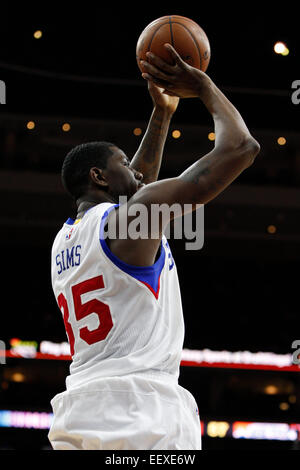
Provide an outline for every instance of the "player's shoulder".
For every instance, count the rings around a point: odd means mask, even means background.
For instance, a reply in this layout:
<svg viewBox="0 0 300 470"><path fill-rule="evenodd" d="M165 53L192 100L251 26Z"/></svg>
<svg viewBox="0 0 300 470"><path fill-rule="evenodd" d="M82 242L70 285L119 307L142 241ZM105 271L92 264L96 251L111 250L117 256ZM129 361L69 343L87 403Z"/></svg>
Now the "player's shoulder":
<svg viewBox="0 0 300 470"><path fill-rule="evenodd" d="M106 219L108 215L112 209L116 208L117 204L107 203L99 203L86 211L83 217L79 219L75 219L70 217L65 220L56 235L53 241L52 246L54 246L61 243L61 241L66 239L70 239L72 234L76 232L80 227L85 226L97 225Z"/></svg>

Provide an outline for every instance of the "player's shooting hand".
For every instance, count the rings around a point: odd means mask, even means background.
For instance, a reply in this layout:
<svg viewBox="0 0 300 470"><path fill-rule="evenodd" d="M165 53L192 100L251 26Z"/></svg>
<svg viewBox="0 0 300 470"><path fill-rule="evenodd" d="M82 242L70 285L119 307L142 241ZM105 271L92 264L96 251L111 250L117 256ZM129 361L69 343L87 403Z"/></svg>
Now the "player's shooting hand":
<svg viewBox="0 0 300 470"><path fill-rule="evenodd" d="M162 93L172 96L183 98L201 97L203 91L210 81L209 77L203 72L191 66L181 59L181 58L174 48L169 44L165 44L173 60L174 65L171 65L162 59L150 52L146 53L148 61L142 61L142 65L145 72L142 73L143 78L152 82L159 87L166 90Z"/></svg>
<svg viewBox="0 0 300 470"><path fill-rule="evenodd" d="M179 97L175 96L169 96L164 93L164 88L161 88L155 85L153 81L148 81L148 89L153 102L155 108L167 113L170 115L174 114L177 108L179 101Z"/></svg>

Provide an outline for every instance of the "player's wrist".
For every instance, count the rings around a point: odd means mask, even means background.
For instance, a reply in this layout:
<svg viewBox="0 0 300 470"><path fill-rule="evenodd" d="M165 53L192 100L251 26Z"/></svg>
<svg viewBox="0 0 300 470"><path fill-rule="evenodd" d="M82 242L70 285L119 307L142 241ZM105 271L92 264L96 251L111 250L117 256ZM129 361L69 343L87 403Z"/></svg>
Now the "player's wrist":
<svg viewBox="0 0 300 470"><path fill-rule="evenodd" d="M197 76L198 74L197 81L196 89L197 97L198 97L204 101L213 95L215 86L211 79L210 80L209 76L202 72L198 70L197 71Z"/></svg>
<svg viewBox="0 0 300 470"><path fill-rule="evenodd" d="M171 120L172 116L173 116L174 112L166 106L155 104L153 108L153 113L155 116L160 118L166 121Z"/></svg>

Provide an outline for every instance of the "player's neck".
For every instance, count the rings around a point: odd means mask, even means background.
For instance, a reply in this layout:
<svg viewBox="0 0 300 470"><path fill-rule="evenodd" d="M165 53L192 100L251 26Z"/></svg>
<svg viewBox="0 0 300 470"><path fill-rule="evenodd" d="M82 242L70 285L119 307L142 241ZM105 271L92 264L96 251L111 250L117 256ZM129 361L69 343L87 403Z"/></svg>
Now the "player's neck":
<svg viewBox="0 0 300 470"><path fill-rule="evenodd" d="M80 198L76 201L77 209L77 214L76 218L82 218L85 212L91 208L101 203L107 202L111 202L113 203L115 202L112 197L106 194L104 195L99 194L95 195L89 194Z"/></svg>

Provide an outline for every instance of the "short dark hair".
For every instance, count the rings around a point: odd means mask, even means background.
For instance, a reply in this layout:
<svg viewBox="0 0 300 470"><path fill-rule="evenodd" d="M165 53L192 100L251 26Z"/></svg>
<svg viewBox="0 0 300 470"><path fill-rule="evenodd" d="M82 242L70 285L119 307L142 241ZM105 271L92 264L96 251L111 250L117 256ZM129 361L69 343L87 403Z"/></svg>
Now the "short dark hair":
<svg viewBox="0 0 300 470"><path fill-rule="evenodd" d="M100 141L98 142L92 142L81 144L73 148L66 156L63 163L61 173L62 182L64 187L74 199L78 199L83 194L87 187L89 179L89 172L91 167L96 166L102 169L105 169L107 164L108 159L113 153L110 148L116 145L109 142Z"/></svg>

